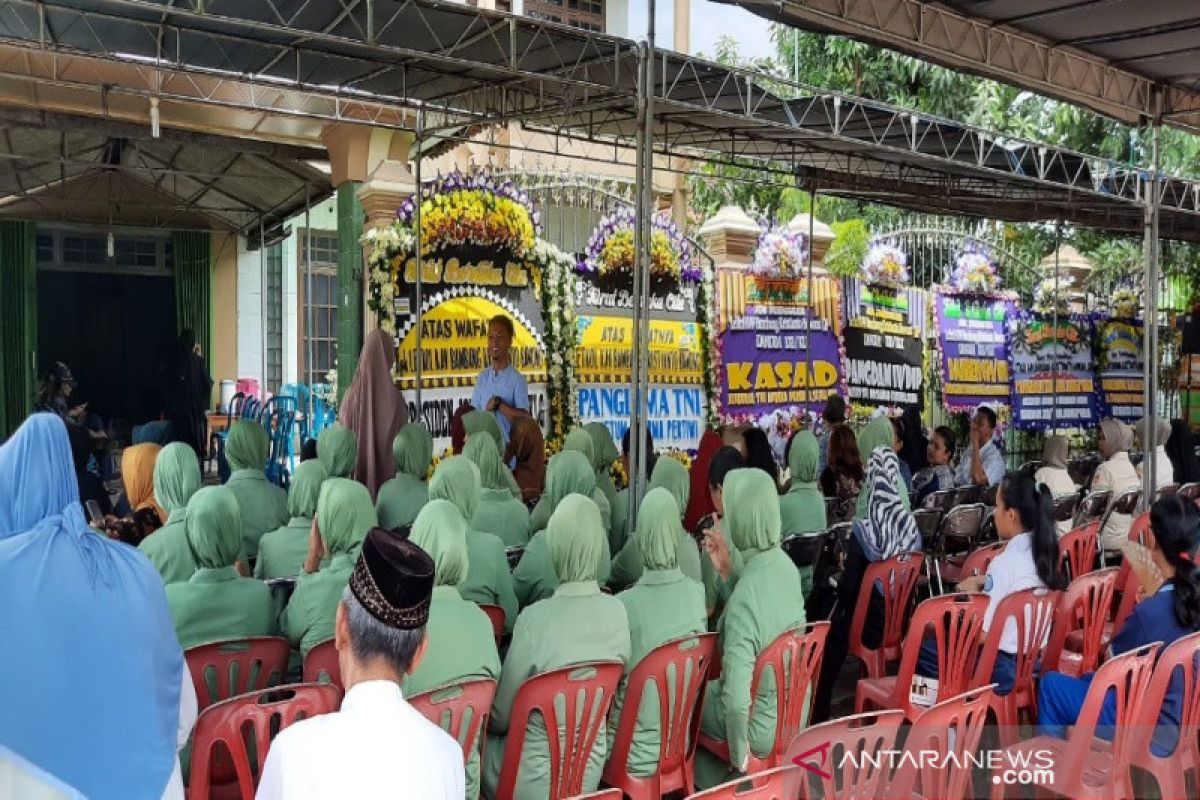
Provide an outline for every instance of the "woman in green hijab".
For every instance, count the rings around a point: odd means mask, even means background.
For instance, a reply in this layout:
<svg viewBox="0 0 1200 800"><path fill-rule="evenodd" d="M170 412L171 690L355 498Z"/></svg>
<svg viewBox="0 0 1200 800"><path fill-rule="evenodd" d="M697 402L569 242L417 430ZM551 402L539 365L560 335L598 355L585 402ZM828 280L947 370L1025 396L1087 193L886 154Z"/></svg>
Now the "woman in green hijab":
<svg viewBox="0 0 1200 800"><path fill-rule="evenodd" d="M500 427L493 414L484 411L474 410L464 415L462 420L467 437L468 445L471 438L478 438L476 434L485 435L493 441L498 453L502 453L506 447ZM503 488L507 488L514 498L520 499L523 493L509 469L504 469L499 477L503 484Z"/></svg>
<svg viewBox="0 0 1200 800"><path fill-rule="evenodd" d="M626 682L638 663L657 647L673 639L705 632L707 624L704 590L698 579L689 578L679 568L678 560L681 511L671 492L664 488L653 488L648 492L639 509L636 532L632 542L642 569L635 585L617 595L628 615L632 654L609 716L609 733L615 734L627 688ZM661 729L659 695L652 683L643 694L627 766L631 775L649 776L658 770ZM686 537L694 552L696 546ZM659 463L675 460L664 458Z"/></svg>
<svg viewBox="0 0 1200 800"><path fill-rule="evenodd" d="M433 439L424 425L417 423L408 423L401 428L393 442L393 456L397 469L396 475L381 486L377 495L376 510L380 526L391 530L411 524L428 499L428 487L425 479L433 458Z"/></svg>
<svg viewBox="0 0 1200 800"><path fill-rule="evenodd" d="M506 630L510 630L516 621L518 606L504 543L493 534L473 529L468 524L465 536L465 545L469 563L461 580L456 582L458 592L463 599L480 604L497 605L505 611ZM449 501L465 520L476 516L480 500L480 474L474 463L464 456L452 456L439 464L429 485L429 499ZM491 446L490 438L483 437L482 441Z"/></svg>
<svg viewBox="0 0 1200 800"><path fill-rule="evenodd" d="M593 444L593 457L592 462L596 472L597 486L604 494L611 507L616 499L617 491L612 479L610 471L612 464L621 456L610 431L603 423L593 422L584 426L584 430L589 434Z"/></svg>
<svg viewBox="0 0 1200 800"><path fill-rule="evenodd" d="M166 584L186 581L196 570L195 560L188 546L184 521L186 506L201 484L201 474L195 451L186 443L176 442L163 448L156 459L153 476L155 498L161 508L168 514L165 524L142 541L137 547L152 561Z"/></svg>
<svg viewBox="0 0 1200 800"><path fill-rule="evenodd" d="M186 582L169 584L166 588L167 600L181 647L186 649L212 641L272 635L275 629L270 590L262 581L240 577L234 565L239 553L239 512L237 500L229 489L222 487L209 487L197 491L188 503L185 521L186 536L198 568Z"/></svg>
<svg viewBox="0 0 1200 800"><path fill-rule="evenodd" d="M323 429L318 437L317 444L318 457L330 478L352 478L357 463L358 445L354 433L342 424L336 424Z"/></svg>
<svg viewBox="0 0 1200 800"><path fill-rule="evenodd" d="M686 468L677 459L665 457L658 459L649 483L649 490L663 489L675 500L676 508L686 510L690 494L690 477ZM618 591L632 585L642 575L643 559L639 542L642 521L639 513L638 534L626 543L614 559L609 584L610 589ZM686 533L682 525L683 510L679 512L676 538L675 539L676 553L673 566L679 567L683 575L698 582L702 581L702 570L700 552L694 539Z"/></svg>
<svg viewBox="0 0 1200 800"><path fill-rule="evenodd" d="M258 544L263 534L284 525L288 521L287 492L267 480L264 472L270 445L267 433L259 423L249 419L239 419L231 425L226 441L225 454L232 471L226 486L237 498L241 521L241 538L242 556L254 558L258 551Z"/></svg>
<svg viewBox="0 0 1200 800"><path fill-rule="evenodd" d="M498 537L506 547L522 547L527 544L530 534L530 514L525 505L510 492L503 474L509 472L500 461L500 455L491 439L485 436L477 436L469 439L464 448L464 456L478 468L482 486L482 494L473 518L469 520L472 530L488 532Z"/></svg>
<svg viewBox="0 0 1200 800"><path fill-rule="evenodd" d="M802 430L794 434L788 445L787 457L790 475L789 491L780 499L780 508L783 536L824 532L827 526L824 497L817 486L817 470L819 459L819 442L809 430ZM810 565L799 569L803 594L806 600L811 591L813 567Z"/></svg>
<svg viewBox="0 0 1200 800"><path fill-rule="evenodd" d="M343 590L347 584L363 541L370 530L379 526L373 504L366 486L348 479L330 478L322 483L317 504L315 531L318 541L311 542L305 566L309 573L301 575L281 618L281 629L293 646L305 656L313 646L333 637L336 610ZM314 568L314 562L319 562L319 568Z"/></svg>
<svg viewBox="0 0 1200 800"><path fill-rule="evenodd" d="M745 772L749 752L766 757L774 741L776 718L776 683L771 673L763 677L754 700L754 716L750 718L751 687L756 658L785 631L805 625L805 612L796 567L779 546L781 531L778 493L773 479L761 470L750 468L731 471L724 481L725 524L729 526L733 542L744 558L744 566L716 627L723 659L721 677L709 683L703 707L701 727L706 734L728 742L731 764L725 764L707 751L698 752L696 763L697 784L706 788L728 779L731 770ZM728 554L715 555L723 573L729 570Z"/></svg>
<svg viewBox="0 0 1200 800"><path fill-rule="evenodd" d="M416 517L409 539L428 553L435 563L435 581L426 628L426 654L415 671L405 677L402 686L406 698L437 688L477 679L499 679L500 662L490 621L476 603L462 598L460 588L467 576L469 561L466 524L455 505L447 500L431 499ZM466 766L466 798L473 800L479 795L479 749L482 744L482 736Z"/></svg>
<svg viewBox="0 0 1200 800"><path fill-rule="evenodd" d="M545 504L548 513L554 511L571 494L593 499L598 511L604 496L596 490L593 468L581 452L566 450L551 458L547 471L546 490L538 504L539 509ZM522 609L553 594L559 583L550 552L546 530L538 530L530 540L513 574L515 590ZM603 584L608 581L611 566L608 539L605 535L602 545L604 559L600 569L599 579Z"/></svg>
<svg viewBox="0 0 1200 800"><path fill-rule="evenodd" d="M857 438L861 460L864 467L871 462L871 456L875 449L882 447L892 450L895 432L889 419L883 414L871 420L859 433ZM864 482L857 501L855 519L859 520L867 517L871 494L871 486L869 482ZM908 486L897 486L897 491L905 508L910 508Z"/></svg>
<svg viewBox="0 0 1200 800"><path fill-rule="evenodd" d="M592 498L599 508L606 533L606 542L609 537L611 522L611 506L604 494L596 485L594 470L594 449L591 437L582 429L576 428L564 439L563 452L550 459L547 471L547 488L531 513L530 528L535 533L545 528L555 508L558 501L550 497L549 482L549 471L552 467L555 458L566 453L574 453L582 458L584 463L593 473L591 484L585 495ZM575 493L585 493L579 490Z"/></svg>
<svg viewBox="0 0 1200 800"><path fill-rule="evenodd" d="M547 530L538 535L548 537L547 548L558 586L551 597L521 612L503 667L488 727L490 733L486 751L483 781L489 797L495 796L510 723L513 705L518 690L527 679L544 672L576 664L599 661L628 662L631 651L627 615L620 601L601 592L597 577L607 543L597 506L585 496L571 495L563 499L552 516ZM544 720L536 713L527 722L514 798L546 798L549 793L549 750ZM596 790L608 750L608 732L601 727L589 758L582 792Z"/></svg>
<svg viewBox="0 0 1200 800"><path fill-rule="evenodd" d="M290 518L287 524L263 536L259 543L258 558L253 575L261 580L296 576L301 574L308 551L310 534L322 484L327 478L326 470L318 459L299 463L295 474L292 478L288 496L288 509Z"/></svg>

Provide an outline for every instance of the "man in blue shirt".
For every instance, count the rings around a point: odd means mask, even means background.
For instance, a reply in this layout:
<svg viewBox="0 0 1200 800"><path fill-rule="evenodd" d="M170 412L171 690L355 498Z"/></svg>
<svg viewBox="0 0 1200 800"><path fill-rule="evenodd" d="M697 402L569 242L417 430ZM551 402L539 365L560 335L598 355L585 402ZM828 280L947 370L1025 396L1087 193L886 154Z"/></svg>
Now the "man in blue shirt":
<svg viewBox="0 0 1200 800"><path fill-rule="evenodd" d="M488 326L488 352L493 365L483 370L478 377L472 399L472 405L476 409L493 413L499 425L505 444L509 438L512 421L518 417L529 415L528 387L525 379L510 363L510 351L515 332L513 322L507 316L497 315L490 320Z"/></svg>
<svg viewBox="0 0 1200 800"><path fill-rule="evenodd" d="M955 472L955 486L975 485L985 487L999 484L1005 473L1005 466L1003 457L993 440L997 420L995 412L986 406L980 406L972 420L970 432L970 445L966 450Z"/></svg>

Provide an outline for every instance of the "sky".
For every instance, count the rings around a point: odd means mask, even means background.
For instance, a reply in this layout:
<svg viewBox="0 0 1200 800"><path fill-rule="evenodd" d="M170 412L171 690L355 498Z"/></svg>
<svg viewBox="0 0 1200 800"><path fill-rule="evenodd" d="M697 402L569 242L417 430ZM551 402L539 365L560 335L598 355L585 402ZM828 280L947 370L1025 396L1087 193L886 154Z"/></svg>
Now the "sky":
<svg viewBox="0 0 1200 800"><path fill-rule="evenodd" d="M691 53L703 53L710 57L714 54L716 41L723 35L731 35L738 41L740 54L744 57L769 56L775 52L769 34L769 22L743 9L705 0L692 0L691 39ZM656 42L659 47L670 47L673 39L674 0L657 0ZM629 7L629 37L636 38L644 37L648 16L648 0L627 0Z"/></svg>

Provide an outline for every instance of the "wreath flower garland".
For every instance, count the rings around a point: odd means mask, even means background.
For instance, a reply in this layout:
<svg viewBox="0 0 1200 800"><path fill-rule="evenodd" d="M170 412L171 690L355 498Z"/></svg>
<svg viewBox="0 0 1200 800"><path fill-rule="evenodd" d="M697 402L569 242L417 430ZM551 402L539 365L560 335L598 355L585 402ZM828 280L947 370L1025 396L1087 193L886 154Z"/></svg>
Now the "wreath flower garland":
<svg viewBox="0 0 1200 800"><path fill-rule="evenodd" d="M1058 315L1065 315L1070 313L1069 292L1074 283L1073 278L1068 276L1057 281L1052 277L1043 279L1034 288L1033 295L1032 310L1038 313L1050 315L1054 314L1057 308Z"/></svg>
<svg viewBox="0 0 1200 800"><path fill-rule="evenodd" d="M796 278L803 275L808 259L808 249L807 238L802 232L790 232L783 228L764 226L765 230L759 237L749 271L753 274L768 277Z"/></svg>
<svg viewBox="0 0 1200 800"><path fill-rule="evenodd" d="M1122 288L1115 291L1109 301L1112 316L1118 318L1137 318L1140 307L1140 299L1137 291L1131 288Z"/></svg>
<svg viewBox="0 0 1200 800"><path fill-rule="evenodd" d="M423 187L421 208L422 256L427 256L452 247L472 246L498 248L529 264L534 273L534 284L543 305L548 378L547 391L551 422L547 437L548 446L566 436L578 415L577 387L573 354L576 341L574 322L575 296L574 257L537 236L541 224L528 196L510 182L497 182L483 172L468 177L456 172ZM380 328L395 338L398 332L394 304L401 268L417 252L414 228L416 196L405 199L390 227L368 230L363 237L367 247L368 307L375 313Z"/></svg>
<svg viewBox="0 0 1200 800"><path fill-rule="evenodd" d="M995 258L987 247L979 243L967 241L955 260L955 266L950 278L950 285L957 292L973 294L993 294L1001 288L1001 279L999 275Z"/></svg>
<svg viewBox="0 0 1200 800"><path fill-rule="evenodd" d="M603 277L613 275L632 275L635 258L635 212L627 206L622 206L602 219L590 238L583 258L578 265L578 271ZM650 273L653 278L676 284L682 281L694 283L702 279L701 271L695 265L690 243L670 220L656 215L651 225Z"/></svg>
<svg viewBox="0 0 1200 800"><path fill-rule="evenodd" d="M870 246L861 266L863 280L870 284L892 287L900 287L907 284L909 280L906 255L897 245L888 241L876 241Z"/></svg>

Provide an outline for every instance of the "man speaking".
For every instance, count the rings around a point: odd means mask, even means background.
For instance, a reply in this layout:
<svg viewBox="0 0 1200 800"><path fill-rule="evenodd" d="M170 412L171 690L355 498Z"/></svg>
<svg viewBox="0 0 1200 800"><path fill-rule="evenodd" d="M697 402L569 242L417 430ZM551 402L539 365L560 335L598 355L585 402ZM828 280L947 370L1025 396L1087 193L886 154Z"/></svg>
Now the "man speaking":
<svg viewBox="0 0 1200 800"><path fill-rule="evenodd" d="M515 332L512 320L505 315L496 315L488 322L488 354L493 364L481 372L477 379L471 403L477 409L494 413L506 444L509 438L512 421L521 416L529 416L528 386L525 379L510 363L510 352Z"/></svg>

